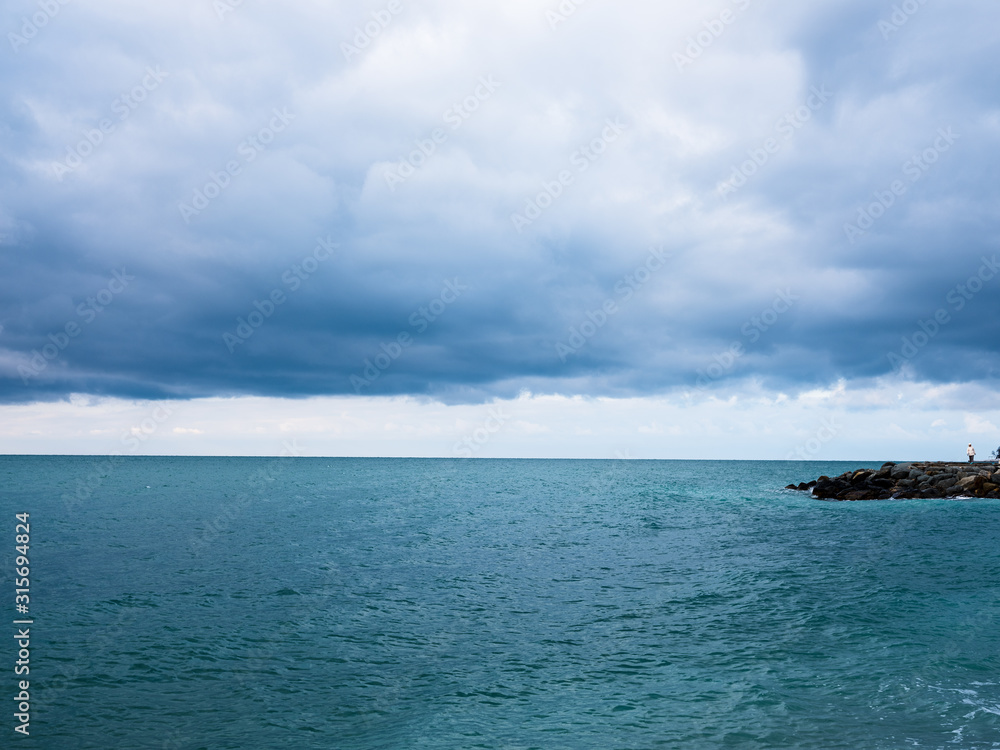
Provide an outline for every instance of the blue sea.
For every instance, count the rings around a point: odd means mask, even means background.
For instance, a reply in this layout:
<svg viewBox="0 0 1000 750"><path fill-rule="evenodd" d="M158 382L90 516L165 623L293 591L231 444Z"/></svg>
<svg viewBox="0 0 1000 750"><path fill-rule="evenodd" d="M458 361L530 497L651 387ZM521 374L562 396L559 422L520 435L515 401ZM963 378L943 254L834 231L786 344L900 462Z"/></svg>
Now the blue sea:
<svg viewBox="0 0 1000 750"><path fill-rule="evenodd" d="M16 642L8 635L0 654L0 692L6 700L0 748L254 749L259 748L593 750L664 748L998 748L1000 738L1000 502L993 500L916 500L852 503L822 502L782 486L879 463L356 459L0 457L4 605L14 620L14 513L30 512L30 737L14 732Z"/></svg>

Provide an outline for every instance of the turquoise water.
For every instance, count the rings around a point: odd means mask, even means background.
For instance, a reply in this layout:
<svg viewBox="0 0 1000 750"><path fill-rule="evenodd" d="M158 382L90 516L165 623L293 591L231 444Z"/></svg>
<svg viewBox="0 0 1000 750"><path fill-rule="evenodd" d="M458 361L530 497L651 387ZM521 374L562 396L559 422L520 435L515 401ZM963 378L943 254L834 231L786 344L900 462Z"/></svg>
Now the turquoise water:
<svg viewBox="0 0 1000 750"><path fill-rule="evenodd" d="M10 716L0 725L1 747L46 748L601 748L1000 748L1000 502L987 500L826 503L779 487L852 468L852 464L814 462L524 461L154 458L0 457L0 504L5 520L3 598L13 612L13 513L31 513L31 737L16 736ZM5 666L0 691L13 699L16 677ZM1 661L10 666L16 654L10 637Z"/></svg>

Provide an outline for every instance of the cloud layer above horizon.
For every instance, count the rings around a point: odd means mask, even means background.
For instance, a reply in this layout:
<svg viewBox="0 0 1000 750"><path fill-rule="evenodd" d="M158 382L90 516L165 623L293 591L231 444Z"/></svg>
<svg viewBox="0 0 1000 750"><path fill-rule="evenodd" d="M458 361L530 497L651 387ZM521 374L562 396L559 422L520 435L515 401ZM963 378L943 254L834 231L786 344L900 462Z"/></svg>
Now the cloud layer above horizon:
<svg viewBox="0 0 1000 750"><path fill-rule="evenodd" d="M729 0L711 3L517 0L489 7L445 0L346 3L195 0L145 6L113 0L16 2L0 11L3 39L0 196L0 402L62 399L73 393L143 399L229 396L418 395L456 404L514 397L520 392L634 398L699 387L707 392L745 381L788 394L897 374L932 384L977 382L994 392L1000 368L996 322L1000 317L1000 68L1000 6L983 0L881 2Z"/></svg>

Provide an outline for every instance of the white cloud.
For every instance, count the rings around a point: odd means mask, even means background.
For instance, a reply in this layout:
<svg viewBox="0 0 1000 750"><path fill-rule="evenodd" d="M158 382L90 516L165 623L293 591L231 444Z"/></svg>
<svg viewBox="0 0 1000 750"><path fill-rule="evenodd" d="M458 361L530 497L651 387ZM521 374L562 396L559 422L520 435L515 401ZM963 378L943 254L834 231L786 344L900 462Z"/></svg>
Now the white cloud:
<svg viewBox="0 0 1000 750"><path fill-rule="evenodd" d="M281 452L283 441L295 440L305 456L455 456L454 445L486 424L491 412L503 418L475 454L484 457L613 457L620 452L636 458L782 459L803 446L818 446L810 458L856 460L960 457L969 435L999 438L1000 404L994 403L975 415L956 405L934 403L935 386L907 383L903 408L895 403L900 383L874 383L862 388L835 387L836 399L752 394L745 398L693 397L680 391L658 397L593 399L552 395L528 395L489 404L447 404L410 397L388 398L323 397L304 399L259 398L211 399L162 403L96 398L0 407L0 453L81 453L146 453L150 454L273 455ZM954 401L978 399L976 387L952 386ZM136 448L124 442L127 435L144 438ZM963 431L941 429L948 423L965 424ZM196 427L173 425L175 418ZM189 440L197 435L197 449Z"/></svg>
<svg viewBox="0 0 1000 750"><path fill-rule="evenodd" d="M994 424L980 415L966 414L964 418L965 428L969 433L979 435L984 434L991 434L996 437L1000 432Z"/></svg>

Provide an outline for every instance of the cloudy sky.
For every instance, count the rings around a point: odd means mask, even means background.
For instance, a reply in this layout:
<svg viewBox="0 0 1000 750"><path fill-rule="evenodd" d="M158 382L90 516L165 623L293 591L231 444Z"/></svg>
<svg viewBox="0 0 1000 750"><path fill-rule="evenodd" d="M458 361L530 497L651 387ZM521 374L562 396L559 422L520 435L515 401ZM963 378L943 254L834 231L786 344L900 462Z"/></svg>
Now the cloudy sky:
<svg viewBox="0 0 1000 750"><path fill-rule="evenodd" d="M1000 102L1000 7L988 0L645 1L519 0L489 4L436 0L347 3L201 0L143 5L120 0L11 0L1 11L0 88L0 453L278 454L293 439L302 455L552 456L666 458L961 458L969 440L985 455L1000 443L1000 341Z"/></svg>

